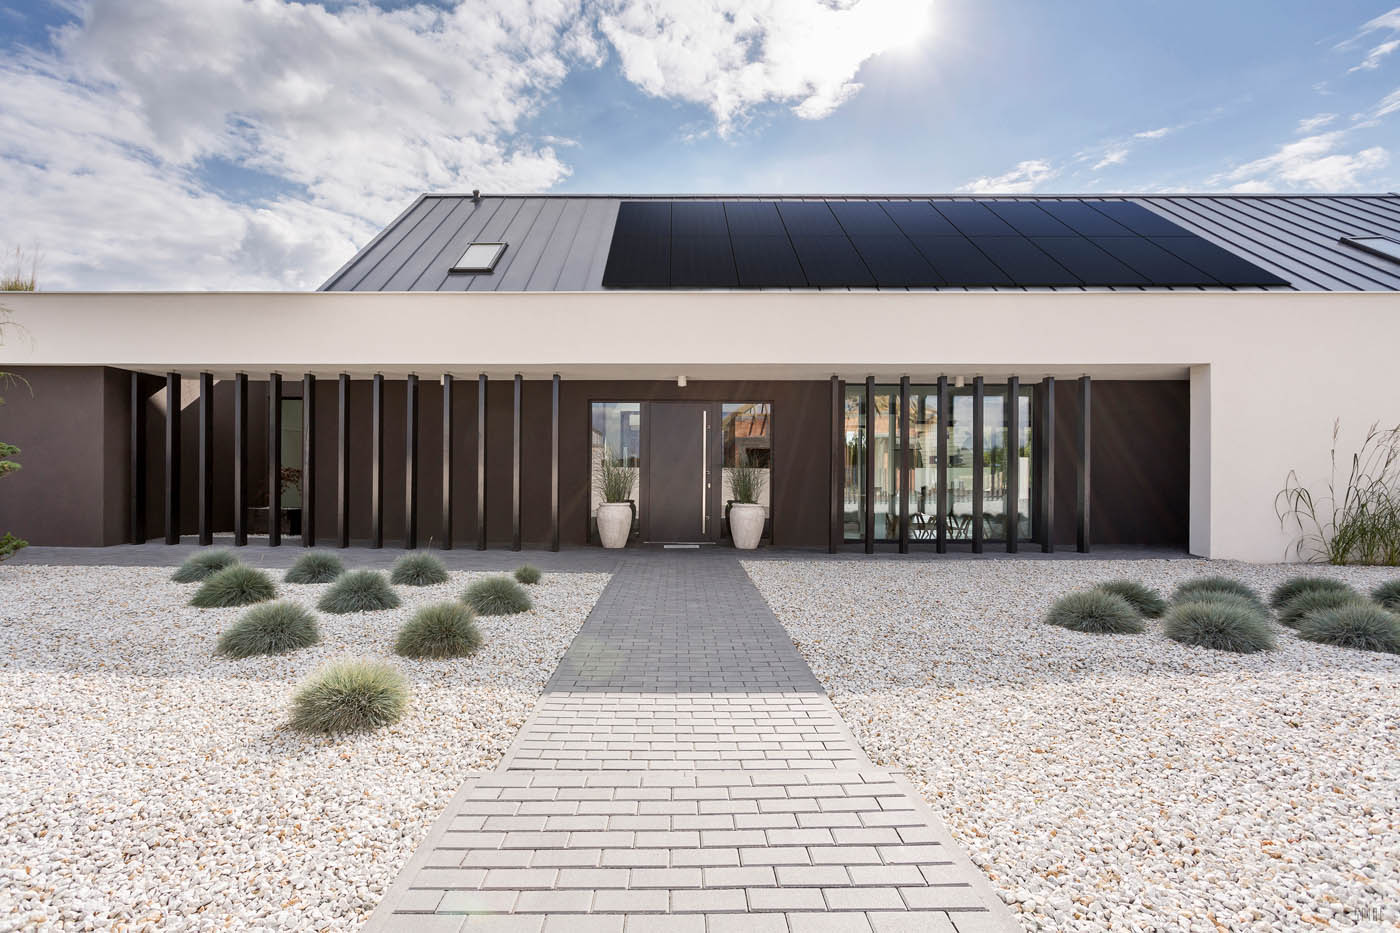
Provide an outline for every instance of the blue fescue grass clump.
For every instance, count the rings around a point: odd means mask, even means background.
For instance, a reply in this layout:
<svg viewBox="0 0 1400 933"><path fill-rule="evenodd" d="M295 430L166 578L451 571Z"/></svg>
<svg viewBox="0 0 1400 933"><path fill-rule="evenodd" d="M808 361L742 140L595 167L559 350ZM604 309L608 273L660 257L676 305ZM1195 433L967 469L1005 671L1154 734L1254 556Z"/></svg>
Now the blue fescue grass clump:
<svg viewBox="0 0 1400 933"><path fill-rule="evenodd" d="M1136 581L1128 579L1119 579L1099 583L1093 589L1116 595L1124 599L1141 615L1146 618L1159 618L1167 607L1167 602L1158 592Z"/></svg>
<svg viewBox="0 0 1400 933"><path fill-rule="evenodd" d="M531 585L538 583L542 578L542 572L533 566L526 564L514 571L514 577L520 584Z"/></svg>
<svg viewBox="0 0 1400 933"><path fill-rule="evenodd" d="M1102 590L1093 589L1068 594L1052 606L1045 619L1047 623L1079 632L1099 634L1132 634L1141 633L1145 627L1139 612L1124 597Z"/></svg>
<svg viewBox="0 0 1400 933"><path fill-rule="evenodd" d="M177 583L190 583L203 581L217 572L239 562L229 550L217 549L197 553L186 559L172 575L171 580Z"/></svg>
<svg viewBox="0 0 1400 933"><path fill-rule="evenodd" d="M497 575L482 579L470 585L463 596L463 600L479 615L505 615L526 612L532 608L532 601L520 585L508 576Z"/></svg>
<svg viewBox="0 0 1400 933"><path fill-rule="evenodd" d="M1365 601L1362 595L1349 586L1339 589L1328 588L1318 589L1305 589L1295 595L1282 606L1278 613L1278 619L1281 624L1296 629L1304 619L1315 612L1336 608Z"/></svg>
<svg viewBox="0 0 1400 933"><path fill-rule="evenodd" d="M1384 608L1393 612L1400 612L1400 578L1380 584L1371 593L1372 599Z"/></svg>
<svg viewBox="0 0 1400 933"><path fill-rule="evenodd" d="M418 610L399 632L395 645L395 652L401 656L423 659L440 659L469 656L483 644L483 636L476 624L472 610L461 603L445 602L424 607Z"/></svg>
<svg viewBox="0 0 1400 933"><path fill-rule="evenodd" d="M237 622L221 634L216 649L217 655L237 659L260 655L283 654L315 644L321 639L314 614L297 604L285 601L258 604L246 611Z"/></svg>
<svg viewBox="0 0 1400 933"><path fill-rule="evenodd" d="M396 608L400 605L399 597L394 593L383 574L369 570L360 570L347 573L338 578L325 592L318 603L318 608L325 612L336 614L382 610Z"/></svg>
<svg viewBox="0 0 1400 933"><path fill-rule="evenodd" d="M273 599L276 594L276 588L270 577L262 571L242 564L234 564L216 572L205 580L194 593L190 605L201 608L218 608L248 605Z"/></svg>
<svg viewBox="0 0 1400 933"><path fill-rule="evenodd" d="M1208 593L1207 598L1173 604L1164 615L1163 632L1168 638L1183 644L1236 653L1251 653L1272 649L1275 645L1275 639L1264 612L1248 599L1216 590Z"/></svg>
<svg viewBox="0 0 1400 933"><path fill-rule="evenodd" d="M1298 627L1298 635L1306 640L1346 648L1394 654L1400 654L1400 617L1378 606L1362 602L1357 602L1317 611L1304 618Z"/></svg>
<svg viewBox="0 0 1400 933"><path fill-rule="evenodd" d="M1353 588L1342 581L1326 577L1304 575L1292 577L1275 587L1270 594L1270 606L1276 610L1282 610L1284 606L1298 596L1306 592L1321 591L1341 591L1354 592Z"/></svg>
<svg viewBox="0 0 1400 933"><path fill-rule="evenodd" d="M321 584L333 582L345 572L345 566L337 556L320 551L310 551L299 558L284 576L285 583L294 584Z"/></svg>
<svg viewBox="0 0 1400 933"><path fill-rule="evenodd" d="M1266 611L1265 603L1254 589L1237 580L1222 576L1205 576L1191 579L1179 585L1174 592L1172 599L1173 603L1196 602L1213 599L1220 595L1232 596L1247 600L1262 612Z"/></svg>
<svg viewBox="0 0 1400 933"><path fill-rule="evenodd" d="M397 585L426 586L444 583L448 581L448 572L442 561L428 553L402 556L394 565L391 571L390 582Z"/></svg>
<svg viewBox="0 0 1400 933"><path fill-rule="evenodd" d="M350 659L335 662L321 669L299 687L292 701L291 725L299 731L323 734L366 731L391 724L401 718L407 706L408 690L403 676L392 666L378 661Z"/></svg>

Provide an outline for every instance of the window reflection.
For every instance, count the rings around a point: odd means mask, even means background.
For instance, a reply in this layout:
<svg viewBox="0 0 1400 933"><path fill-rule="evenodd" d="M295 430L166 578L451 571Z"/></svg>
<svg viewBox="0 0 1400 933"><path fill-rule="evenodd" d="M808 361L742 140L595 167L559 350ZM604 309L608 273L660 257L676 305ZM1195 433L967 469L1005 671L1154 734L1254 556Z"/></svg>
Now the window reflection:
<svg viewBox="0 0 1400 933"><path fill-rule="evenodd" d="M771 439L772 421L771 404L763 403L724 403L721 407L721 415L723 442L723 467L748 466L759 468L763 477L759 503L765 507L765 514L771 516L772 454ZM724 477L723 500L726 504L733 498L729 483L728 469L722 471Z"/></svg>
<svg viewBox="0 0 1400 933"><path fill-rule="evenodd" d="M641 466L641 402L594 402L591 406L591 437L590 516L595 516L602 500L599 490L599 479L604 455L610 456L639 474ZM634 504L638 504L636 494L640 484L634 484Z"/></svg>

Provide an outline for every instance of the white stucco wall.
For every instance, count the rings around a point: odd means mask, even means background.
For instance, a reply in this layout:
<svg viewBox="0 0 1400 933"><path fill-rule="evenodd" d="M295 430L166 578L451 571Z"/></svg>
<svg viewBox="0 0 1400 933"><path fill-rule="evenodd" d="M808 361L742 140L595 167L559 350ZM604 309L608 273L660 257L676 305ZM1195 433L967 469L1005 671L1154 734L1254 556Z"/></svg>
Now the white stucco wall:
<svg viewBox="0 0 1400 933"><path fill-rule="evenodd" d="M1395 347L1400 346L1400 296L1389 293L1081 293L671 292L541 293L38 294L5 296L4 303L24 330L0 349L0 365L111 365L134 369L266 373L440 374L545 377L556 371L564 378L827 378L928 379L939 374L998 377L1190 378L1192 387L1191 548L1202 555L1268 562L1283 558L1289 541L1274 512L1274 498L1291 468L1317 489L1327 481L1332 423L1342 419L1342 452L1350 453L1371 423L1400 424Z"/></svg>

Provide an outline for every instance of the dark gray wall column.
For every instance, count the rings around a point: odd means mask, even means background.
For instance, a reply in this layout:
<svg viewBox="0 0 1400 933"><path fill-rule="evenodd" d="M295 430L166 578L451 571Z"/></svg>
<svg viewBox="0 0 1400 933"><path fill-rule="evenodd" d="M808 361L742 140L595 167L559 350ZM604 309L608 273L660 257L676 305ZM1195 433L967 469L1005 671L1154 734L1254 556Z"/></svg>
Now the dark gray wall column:
<svg viewBox="0 0 1400 933"><path fill-rule="evenodd" d="M560 494L560 465L559 461L560 445L560 374L554 373L552 377L551 396L551 464L550 497L551 551L558 551L560 544L559 498Z"/></svg>
<svg viewBox="0 0 1400 933"><path fill-rule="evenodd" d="M453 548L453 490L454 436L453 375L444 373L442 380L442 509L441 527L442 549L449 550Z"/></svg>
<svg viewBox="0 0 1400 933"><path fill-rule="evenodd" d="M246 546L248 537L249 448L248 425L248 378L246 373L240 372L234 376L233 428L233 524L235 546Z"/></svg>
<svg viewBox="0 0 1400 933"><path fill-rule="evenodd" d="M1041 532L1042 536L1041 547L1044 553L1053 553L1055 545L1055 465L1056 450L1055 435L1055 378L1047 375L1042 382L1042 403L1043 421L1040 443L1043 452L1040 484Z"/></svg>
<svg viewBox="0 0 1400 933"><path fill-rule="evenodd" d="M976 376L974 380L973 405L973 465L972 542L971 549L973 553L983 553L985 531L983 519L985 492L984 487L985 385L983 376Z"/></svg>
<svg viewBox="0 0 1400 933"><path fill-rule="evenodd" d="M303 375L302 402L302 465L301 482L302 504L302 546L313 547L316 541L316 467L315 444L316 415L315 394L315 375L307 373Z"/></svg>
<svg viewBox="0 0 1400 933"><path fill-rule="evenodd" d="M383 547L384 510L384 376L376 372L372 380L371 445L371 536L370 547L379 548Z"/></svg>
<svg viewBox="0 0 1400 933"><path fill-rule="evenodd" d="M517 551L521 549L522 541L521 533L522 513L521 483L522 471L522 442L521 438L522 422L522 374L516 373L513 380L512 451L512 542L511 549Z"/></svg>
<svg viewBox="0 0 1400 933"><path fill-rule="evenodd" d="M410 373L406 380L405 437L405 521L404 548L415 550L418 546L418 482L419 466L418 449L419 421L419 376Z"/></svg>
<svg viewBox="0 0 1400 933"><path fill-rule="evenodd" d="M487 546L486 509L487 474L486 469L487 438L486 429L487 401L487 374L481 373L478 377L476 429L477 457L476 533L477 539L476 546L478 550L485 550Z"/></svg>
<svg viewBox="0 0 1400 933"><path fill-rule="evenodd" d="M145 394L141 386L141 373L131 372L129 379L130 408L129 519L128 539L130 543L143 543L146 539L146 458L145 453L146 427Z"/></svg>
<svg viewBox="0 0 1400 933"><path fill-rule="evenodd" d="M198 444L198 540L200 545L210 545L213 541L213 510L214 480L213 476L214 382L212 374L208 372L201 372L199 377Z"/></svg>
<svg viewBox="0 0 1400 933"><path fill-rule="evenodd" d="M1007 381L1007 404L1005 408L1007 431L1006 502L1006 552L1018 553L1019 517L1018 509L1020 476L1019 440L1020 432L1019 405L1020 382L1018 377L1012 376Z"/></svg>
<svg viewBox="0 0 1400 933"><path fill-rule="evenodd" d="M350 398L351 382L349 374L341 373L338 378L337 435L337 461L336 468L337 490L336 511L337 545L342 548L348 547L350 542Z"/></svg>
<svg viewBox="0 0 1400 933"><path fill-rule="evenodd" d="M829 446L829 502L828 553L836 553L843 541L842 482L844 459L844 428L842 416L844 409L844 393L841 380L834 374L830 380L830 426L831 434Z"/></svg>
<svg viewBox="0 0 1400 933"><path fill-rule="evenodd" d="M180 539L180 496L181 486L180 463L181 441L180 425L182 412L180 374L176 372L168 372L166 378L165 466L164 486L165 544L178 544Z"/></svg>
<svg viewBox="0 0 1400 933"><path fill-rule="evenodd" d="M273 373L269 375L267 437L268 501L268 518L269 546L280 546L281 508L281 456L282 410L282 378L280 373Z"/></svg>
<svg viewBox="0 0 1400 933"><path fill-rule="evenodd" d="M1078 467L1076 480L1077 496L1077 551L1087 553L1091 550L1090 533L1091 465L1091 379L1086 375L1079 379L1079 398L1080 406L1077 441L1077 451Z"/></svg>

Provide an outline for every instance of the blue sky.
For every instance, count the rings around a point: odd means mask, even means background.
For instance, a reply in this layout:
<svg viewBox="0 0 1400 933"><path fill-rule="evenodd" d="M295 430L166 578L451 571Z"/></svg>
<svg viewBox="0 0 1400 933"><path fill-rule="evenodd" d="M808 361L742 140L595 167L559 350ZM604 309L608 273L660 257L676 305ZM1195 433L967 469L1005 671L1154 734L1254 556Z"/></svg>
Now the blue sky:
<svg viewBox="0 0 1400 933"><path fill-rule="evenodd" d="M0 244L39 252L41 286L60 288L313 288L421 190L609 192L1015 192L1395 190L1400 169L1400 9L1384 2L1009 2L1005 0L570 0L289 4L272 0L64 0L60 3L0 0Z"/></svg>

